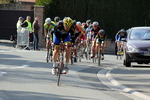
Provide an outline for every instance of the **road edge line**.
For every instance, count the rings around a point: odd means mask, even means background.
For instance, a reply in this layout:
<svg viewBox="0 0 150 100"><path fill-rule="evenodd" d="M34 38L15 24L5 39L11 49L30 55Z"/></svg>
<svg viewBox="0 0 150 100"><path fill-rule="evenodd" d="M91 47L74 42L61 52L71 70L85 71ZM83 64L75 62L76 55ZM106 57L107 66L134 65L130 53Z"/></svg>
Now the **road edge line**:
<svg viewBox="0 0 150 100"><path fill-rule="evenodd" d="M139 92L136 91L132 89L127 87L124 85L123 85L114 79L111 75L111 71L116 68L118 67L113 68L107 67L105 70L104 68L99 71L98 70L97 76L101 82L105 85L111 88L111 89L119 91L120 90L130 95L133 95L144 100L150 100L147 98L150 98L150 96L148 96ZM106 82L102 82L104 80L101 80L100 75L101 74L106 74L104 75L105 77L113 86L109 86L106 84L104 83ZM113 88L114 85L116 88Z"/></svg>

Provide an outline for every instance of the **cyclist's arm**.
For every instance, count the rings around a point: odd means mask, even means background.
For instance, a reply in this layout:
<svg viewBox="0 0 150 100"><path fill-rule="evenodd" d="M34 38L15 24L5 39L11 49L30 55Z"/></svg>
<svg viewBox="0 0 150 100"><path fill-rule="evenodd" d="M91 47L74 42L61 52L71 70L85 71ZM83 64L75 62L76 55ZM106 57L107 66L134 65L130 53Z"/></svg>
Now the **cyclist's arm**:
<svg viewBox="0 0 150 100"><path fill-rule="evenodd" d="M116 42L118 39L118 32L115 37Z"/></svg>
<svg viewBox="0 0 150 100"><path fill-rule="evenodd" d="M48 33L48 29L45 28L44 30L44 34L45 36L44 37L46 38Z"/></svg>
<svg viewBox="0 0 150 100"><path fill-rule="evenodd" d="M27 27L28 25L28 24L25 20L21 25L21 27Z"/></svg>

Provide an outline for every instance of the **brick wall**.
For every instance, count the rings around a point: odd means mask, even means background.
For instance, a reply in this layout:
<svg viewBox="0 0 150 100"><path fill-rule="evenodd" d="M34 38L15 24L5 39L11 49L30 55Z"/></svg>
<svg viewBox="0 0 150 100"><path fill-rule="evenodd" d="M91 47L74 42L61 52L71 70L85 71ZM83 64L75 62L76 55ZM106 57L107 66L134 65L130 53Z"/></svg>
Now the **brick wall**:
<svg viewBox="0 0 150 100"><path fill-rule="evenodd" d="M23 10L33 10L34 4L35 3L22 3L21 8Z"/></svg>
<svg viewBox="0 0 150 100"><path fill-rule="evenodd" d="M43 6L34 6L34 17L38 17L39 18L39 22L38 22L40 27L39 34L39 46L41 47L45 47L45 42L43 34L43 10L44 12Z"/></svg>

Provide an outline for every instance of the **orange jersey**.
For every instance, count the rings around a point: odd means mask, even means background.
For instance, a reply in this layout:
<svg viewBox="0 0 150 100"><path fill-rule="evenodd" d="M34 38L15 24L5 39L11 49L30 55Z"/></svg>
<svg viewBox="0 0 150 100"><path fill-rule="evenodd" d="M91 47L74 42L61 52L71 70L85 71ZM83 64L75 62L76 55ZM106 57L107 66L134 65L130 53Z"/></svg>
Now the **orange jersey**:
<svg viewBox="0 0 150 100"><path fill-rule="evenodd" d="M77 33L81 32L81 27L78 25L76 25L75 28L75 33Z"/></svg>

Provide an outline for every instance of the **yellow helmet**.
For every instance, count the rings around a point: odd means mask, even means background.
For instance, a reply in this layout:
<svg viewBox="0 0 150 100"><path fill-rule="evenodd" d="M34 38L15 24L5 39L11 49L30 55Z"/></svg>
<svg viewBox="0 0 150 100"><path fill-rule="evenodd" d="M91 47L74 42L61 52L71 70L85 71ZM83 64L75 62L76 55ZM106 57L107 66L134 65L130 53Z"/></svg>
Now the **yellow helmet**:
<svg viewBox="0 0 150 100"><path fill-rule="evenodd" d="M73 21L72 20L70 17L65 17L63 20L64 25L67 26L72 26Z"/></svg>

